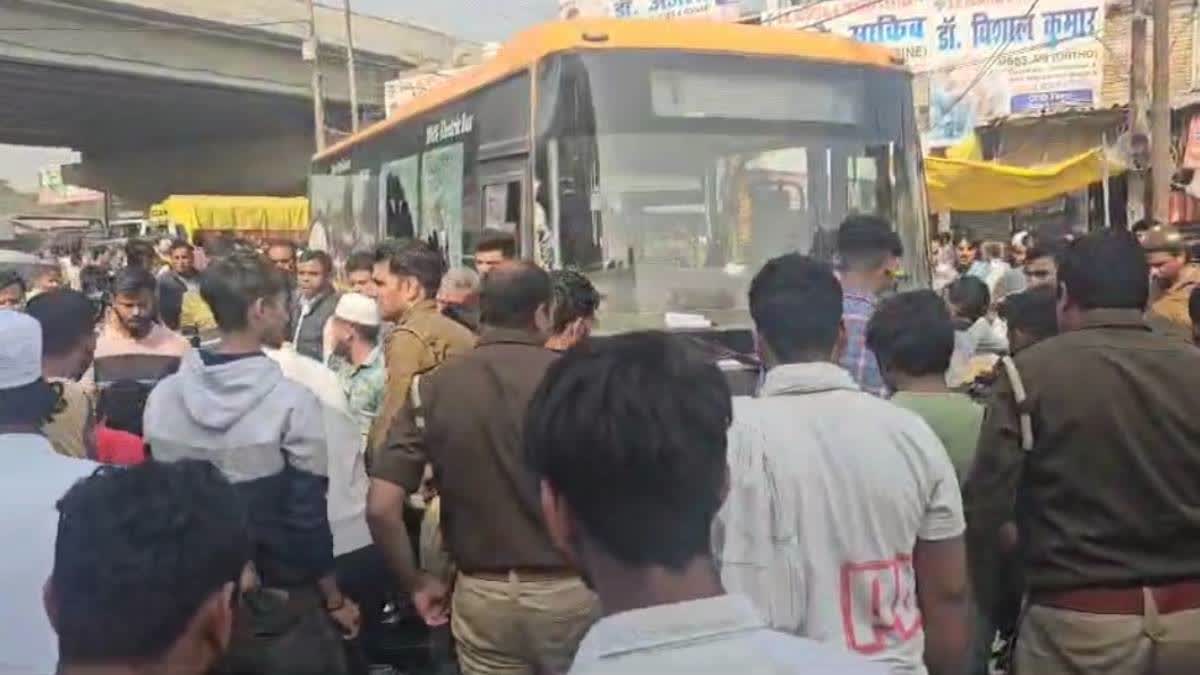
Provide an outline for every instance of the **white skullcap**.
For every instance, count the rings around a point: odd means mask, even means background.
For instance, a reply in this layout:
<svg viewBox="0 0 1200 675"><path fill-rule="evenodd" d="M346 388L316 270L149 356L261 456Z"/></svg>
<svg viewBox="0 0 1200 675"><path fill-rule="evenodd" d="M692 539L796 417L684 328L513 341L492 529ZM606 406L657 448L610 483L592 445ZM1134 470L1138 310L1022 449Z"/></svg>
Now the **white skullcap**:
<svg viewBox="0 0 1200 675"><path fill-rule="evenodd" d="M29 385L41 379L42 341L42 332L40 322L26 314L11 310L0 310L0 389L13 389Z"/></svg>
<svg viewBox="0 0 1200 675"><path fill-rule="evenodd" d="M342 295L335 309L334 316L339 319L362 326L377 327L381 324L381 318L376 301L360 293L347 293Z"/></svg>

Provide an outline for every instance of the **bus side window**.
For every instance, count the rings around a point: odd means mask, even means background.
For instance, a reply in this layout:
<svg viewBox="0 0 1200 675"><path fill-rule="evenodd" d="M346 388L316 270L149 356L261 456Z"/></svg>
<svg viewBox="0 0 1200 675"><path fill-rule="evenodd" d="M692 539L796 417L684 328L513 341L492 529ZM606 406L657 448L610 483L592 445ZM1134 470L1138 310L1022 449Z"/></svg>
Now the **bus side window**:
<svg viewBox="0 0 1200 675"><path fill-rule="evenodd" d="M466 208L470 209L470 214L464 212L464 225L462 231L462 264L473 265L473 253L478 242L490 232L504 232L515 236L518 246L518 255L522 253L521 236L523 223L525 191L525 178L528 159L512 159L492 160L479 166L477 187L468 188L474 197Z"/></svg>
<svg viewBox="0 0 1200 675"><path fill-rule="evenodd" d="M386 180L385 191L385 232L387 237L394 238L410 238L416 236L412 211L410 204L410 196L406 194L399 175L389 175Z"/></svg>
<svg viewBox="0 0 1200 675"><path fill-rule="evenodd" d="M516 234L521 220L521 204L522 198L521 181L516 180L508 182L488 184L483 187L484 204L483 223L485 229L497 229ZM473 246L469 246L464 250L471 250Z"/></svg>

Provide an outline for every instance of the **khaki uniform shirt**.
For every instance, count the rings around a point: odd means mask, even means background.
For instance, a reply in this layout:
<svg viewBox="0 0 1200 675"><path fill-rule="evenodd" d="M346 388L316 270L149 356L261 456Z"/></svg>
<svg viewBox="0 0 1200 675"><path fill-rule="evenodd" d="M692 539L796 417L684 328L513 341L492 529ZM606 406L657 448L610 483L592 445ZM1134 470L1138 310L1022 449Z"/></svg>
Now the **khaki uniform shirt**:
<svg viewBox="0 0 1200 675"><path fill-rule="evenodd" d="M411 307L400 319L384 343L384 355L387 373L386 392L369 434L368 449L373 451L383 446L398 414L406 405L414 376L432 371L449 357L469 351L474 347L475 336L463 326L439 313L434 300L425 300Z"/></svg>
<svg viewBox="0 0 1200 675"><path fill-rule="evenodd" d="M1190 264L1185 267L1174 285L1156 297L1152 295L1152 300L1149 307L1148 316L1152 322L1157 319L1170 324L1185 338L1191 338L1192 323L1189 313L1189 302L1192 291L1200 285L1200 265ZM1169 327L1163 324L1163 328L1169 332Z"/></svg>
<svg viewBox="0 0 1200 675"><path fill-rule="evenodd" d="M369 469L371 476L398 484L410 493L419 487L427 463L432 463L440 497L441 527L450 556L464 573L501 572L512 569L564 570L568 565L553 545L542 520L538 482L525 464L523 442L524 414L545 372L559 355L543 347L544 338L526 332L489 328L482 334L477 349L452 359L419 382L421 426L415 423L418 413L411 404L397 417L386 447L377 451Z"/></svg>
<svg viewBox="0 0 1200 675"><path fill-rule="evenodd" d="M59 408L48 423L44 425L42 431L50 441L56 452L65 456L84 459L95 457L93 433L94 429L95 402L91 390L77 381L51 377L51 382L58 384L62 387L62 399Z"/></svg>
<svg viewBox="0 0 1200 675"><path fill-rule="evenodd" d="M1086 312L1083 328L1043 341L1019 353L1015 359L1027 392L1025 407L1032 418L1035 446L1028 454L1020 448L1019 414L1008 378L1002 370L986 413L975 463L963 487L970 542L994 543L1001 523L1017 521L1027 583L1030 591L1057 591L1077 588L1155 585L1200 576L1200 420L1196 405L1200 384L1200 349L1151 331L1138 311L1102 309Z"/></svg>

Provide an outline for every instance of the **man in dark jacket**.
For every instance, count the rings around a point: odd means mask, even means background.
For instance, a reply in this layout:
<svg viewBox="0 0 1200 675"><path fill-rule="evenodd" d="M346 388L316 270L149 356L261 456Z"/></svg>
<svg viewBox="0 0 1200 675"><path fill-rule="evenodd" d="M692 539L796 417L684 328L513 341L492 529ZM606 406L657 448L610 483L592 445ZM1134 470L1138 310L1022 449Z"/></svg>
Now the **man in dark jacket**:
<svg viewBox="0 0 1200 675"><path fill-rule="evenodd" d="M294 314L291 324L294 330L292 341L299 353L324 363L324 332L326 324L333 315L340 297L332 285L333 264L329 255L322 251L306 251L300 258L297 268L297 286L299 293L299 303L293 307Z"/></svg>
<svg viewBox="0 0 1200 675"><path fill-rule="evenodd" d="M551 282L548 274L531 263L509 262L492 269L483 279L481 299L483 331L477 349L450 360L415 384L416 393L394 423L389 443L374 452L368 467L373 480L389 481L409 494L419 487L427 462L433 465L441 500L442 528L449 554L461 570L453 589L453 629L464 675L500 672L566 672L584 633L597 616L596 599L552 542L541 517L538 483L524 461L522 440L525 412L545 372L558 355L543 346L550 332ZM441 581L415 573L407 537L391 537L386 543L379 538L400 581L413 591L415 604L428 623L435 625L446 622L450 593Z"/></svg>
<svg viewBox="0 0 1200 675"><path fill-rule="evenodd" d="M194 248L189 242L178 240L171 244L169 251L169 268L158 274L158 297L160 317L163 323L172 330L179 331L181 327L181 320L184 296L190 292L199 293L199 274L196 270Z"/></svg>
<svg viewBox="0 0 1200 675"><path fill-rule="evenodd" d="M1127 231L1103 230L1074 241L1062 255L1058 269L1058 323L1062 333L1020 351L1015 358L1025 399L1018 404L1015 383L1002 373L985 418L975 463L963 491L972 542L996 542L1021 554L1027 599L1017 638L1016 671L1025 674L1154 672L1163 675L1193 673L1200 656L1200 575L1200 491L1200 418L1195 411L1195 392L1200 390L1200 350L1150 329L1143 316L1151 270L1136 239Z"/></svg>
<svg viewBox="0 0 1200 675"><path fill-rule="evenodd" d="M163 380L150 395L144 418L144 437L156 460L168 462L192 459L209 462L222 471L244 499L254 534L255 566L265 588L286 592L292 617L280 625L328 625L331 618L349 635L356 633L359 620L358 609L340 590L334 576L333 540L327 513L328 464L327 445L321 405L311 392L285 378L279 366L262 352L263 346L281 343L287 318L286 285L282 275L256 254L234 253L207 267L200 292L212 309L221 332L221 342L211 350L189 350L177 374ZM341 648L319 654L323 662L307 664L310 670L285 672L338 673Z"/></svg>

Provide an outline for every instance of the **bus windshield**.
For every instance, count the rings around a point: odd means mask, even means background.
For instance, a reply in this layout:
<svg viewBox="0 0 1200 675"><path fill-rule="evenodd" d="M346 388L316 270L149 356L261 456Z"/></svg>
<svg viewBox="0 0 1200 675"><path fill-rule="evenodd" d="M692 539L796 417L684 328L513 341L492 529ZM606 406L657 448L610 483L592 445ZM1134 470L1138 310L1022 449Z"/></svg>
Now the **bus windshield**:
<svg viewBox="0 0 1200 675"><path fill-rule="evenodd" d="M800 60L659 51L609 51L558 55L541 63L538 79L537 244L541 259L587 272L606 296L600 324L605 332L662 327L671 313L674 323L747 327L746 290L753 275L769 258L795 251L832 260L837 225L850 213L877 214L894 223L906 248L905 271L913 283L927 283L924 246L926 228L921 191L919 153L908 75L903 71Z"/></svg>

